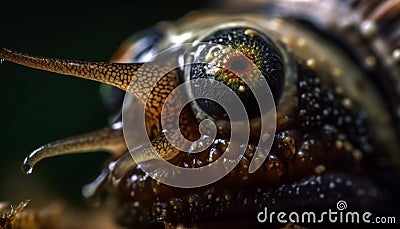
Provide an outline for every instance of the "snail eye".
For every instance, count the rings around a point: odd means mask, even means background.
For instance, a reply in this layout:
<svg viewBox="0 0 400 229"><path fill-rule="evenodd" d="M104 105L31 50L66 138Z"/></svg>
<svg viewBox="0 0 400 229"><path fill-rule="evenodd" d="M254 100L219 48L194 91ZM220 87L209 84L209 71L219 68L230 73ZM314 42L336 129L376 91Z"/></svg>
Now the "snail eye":
<svg viewBox="0 0 400 229"><path fill-rule="evenodd" d="M255 29L243 27L236 27L232 28L220 29L205 37L200 41L212 44L217 44L235 51L220 50L213 48L203 48L195 57L197 64L192 65L190 69L190 78L195 79L204 78L217 80L230 87L238 96L243 104L250 119L260 116L260 109L262 109L258 104L256 99L248 86L238 75L248 75L252 82L257 83L257 80L252 81L251 74L254 70L254 66L256 66L269 85L272 94L276 104L281 94L284 80L284 76L282 62L282 58L272 40L265 35ZM206 99L196 99L194 107L208 116L216 120L225 120L228 118L224 109L216 102ZM214 66L219 66L220 71L212 71L212 66L202 63L210 63L210 58Z"/></svg>

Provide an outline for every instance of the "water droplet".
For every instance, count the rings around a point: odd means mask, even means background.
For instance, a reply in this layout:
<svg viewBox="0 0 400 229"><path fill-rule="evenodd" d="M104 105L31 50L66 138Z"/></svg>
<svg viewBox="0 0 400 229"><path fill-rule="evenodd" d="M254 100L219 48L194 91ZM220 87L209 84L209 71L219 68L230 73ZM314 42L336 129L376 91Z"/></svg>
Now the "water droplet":
<svg viewBox="0 0 400 229"><path fill-rule="evenodd" d="M4 61L4 59L2 58L0 58L0 63L1 65Z"/></svg>
<svg viewBox="0 0 400 229"><path fill-rule="evenodd" d="M22 164L21 168L24 173L28 175L32 173L33 171L33 167L28 164L24 163L25 164Z"/></svg>
<svg viewBox="0 0 400 229"><path fill-rule="evenodd" d="M30 167L26 172L26 174L31 174L33 171L33 167Z"/></svg>

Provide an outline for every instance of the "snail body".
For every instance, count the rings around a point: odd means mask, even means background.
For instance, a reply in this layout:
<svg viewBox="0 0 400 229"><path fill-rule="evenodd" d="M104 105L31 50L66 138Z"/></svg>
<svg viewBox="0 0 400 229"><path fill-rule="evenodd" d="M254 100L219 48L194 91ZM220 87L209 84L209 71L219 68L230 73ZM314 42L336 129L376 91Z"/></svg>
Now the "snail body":
<svg viewBox="0 0 400 229"><path fill-rule="evenodd" d="M113 63L102 63L70 61L41 58L4 48L0 52L1 58L27 66L103 82L119 89L104 88L114 96L105 100L116 119L112 125L101 130L51 143L36 150L25 159L22 169L31 173L34 164L43 158L68 153L103 150L111 151L115 156L96 181L84 187L84 196L93 197L104 189L110 193L115 203L115 216L119 224L127 227L155 226L159 224L193 226L233 219L255 222L257 213L265 207L277 210L293 210L310 209L323 212L344 198L354 209L374 209L380 214L400 211L396 207L399 200L393 195L397 189L399 140L400 74L397 17L400 13L400 1L383 1L376 6L367 1L351 1L340 4L334 1L288 1L284 4L279 1L254 2L245 9L222 12L207 11L189 14L176 22L162 23L123 44L112 59ZM217 161L232 143L229 132L230 124L224 109L207 100L195 100L181 110L171 109L171 115L182 111L179 124L184 136L200 145L208 141L208 147L195 154L176 149L165 136L167 131L161 122L162 108L168 94L186 81L205 78L221 82L231 88L245 105L249 120L250 128L248 144L239 146L244 153L234 168L224 177L210 184L189 188L172 187L159 181L143 170L152 167L157 174L164 166L153 157L148 157L152 148L167 161L182 168L196 168L205 167ZM257 104L251 94L247 93L250 87L258 84L259 80L266 80L276 108L276 128L270 150L257 146L264 138L260 124L262 108L254 108ZM152 61L157 54L169 48L188 43L197 44L208 43L216 45L209 49L194 45L193 57L203 63L171 71L156 81L164 66L151 65L143 70L144 62ZM144 105L145 128L150 140L149 145L142 139L126 144L123 134L123 118L120 111L123 103L123 90L133 94L136 99L130 106ZM199 123L206 119L215 121L218 132L213 140L199 132ZM248 76L252 80L243 82L230 73L230 69ZM250 67L253 63L261 73L261 77L254 75ZM249 166L260 161L255 172L249 172ZM188 87L186 92L196 94L197 87ZM137 155L138 160L133 161L131 155ZM139 126L143 118L137 118ZM269 152L260 155L260 150ZM209 65L213 62L217 68Z"/></svg>

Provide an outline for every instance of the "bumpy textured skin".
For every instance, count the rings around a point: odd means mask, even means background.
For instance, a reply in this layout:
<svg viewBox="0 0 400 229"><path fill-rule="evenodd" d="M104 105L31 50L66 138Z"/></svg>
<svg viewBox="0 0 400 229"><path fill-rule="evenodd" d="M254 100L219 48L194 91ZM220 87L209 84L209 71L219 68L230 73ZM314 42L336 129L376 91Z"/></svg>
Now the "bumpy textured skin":
<svg viewBox="0 0 400 229"><path fill-rule="evenodd" d="M216 183L205 187L186 190L170 187L159 183L146 175L138 168L131 169L123 178L114 191L118 205L116 209L117 218L122 225L145 225L149 222L165 220L175 225L180 223L189 226L200 223L230 217L254 217L265 205L274 209L299 209L303 208L318 209L328 208L341 199L349 200L353 208L362 209L374 207L378 210L388 203L386 192L382 190L373 182L363 177L367 170L374 170L378 177L379 171L376 164L377 149L370 136L365 121L365 114L360 107L348 109L341 105L341 98L320 85L318 78L310 69L304 69L299 62L299 74L298 91L299 104L294 125L276 133L274 145L264 165L255 174L249 174L247 170L255 147L249 144L245 156L231 173ZM203 166L212 162L221 155L229 142L218 138L211 148L195 156L188 154L178 159L177 165L189 168ZM318 172L318 166L323 166L328 172ZM364 155L361 160L357 155L360 151ZM150 166L158 167L150 162ZM142 167L147 165L143 162Z"/></svg>

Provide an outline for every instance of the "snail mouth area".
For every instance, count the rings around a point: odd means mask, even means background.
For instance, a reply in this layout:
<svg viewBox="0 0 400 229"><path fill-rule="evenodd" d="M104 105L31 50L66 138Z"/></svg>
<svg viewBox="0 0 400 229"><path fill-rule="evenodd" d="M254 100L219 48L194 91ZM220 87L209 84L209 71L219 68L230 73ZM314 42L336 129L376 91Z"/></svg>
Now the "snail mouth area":
<svg viewBox="0 0 400 229"><path fill-rule="evenodd" d="M353 201L357 189L368 187L363 198L369 195L377 196L378 191L373 184L367 184L361 179L363 159L361 155L346 143L334 140L341 134L326 126L311 133L305 134L298 130L287 130L276 133L273 145L263 165L255 172L250 174L248 168L256 147L252 144L246 146L245 153L238 164L228 175L214 183L202 187L186 189L168 186L154 180L139 169L147 163L156 163L149 166L157 168L157 161L151 161L145 162L131 169L116 187L111 188L115 194L118 205L117 218L122 225L139 225L159 221L165 221L175 224L181 223L189 225L237 216L249 215L256 217L258 211L267 205L281 209L295 210L299 208L310 206L315 207L333 207L326 204L334 204L335 198L344 198L341 187ZM223 139L216 139L208 149L198 154L184 153L170 162L185 168L201 167L213 162L219 158L228 146L229 142ZM366 204L370 204L373 200L369 200Z"/></svg>

